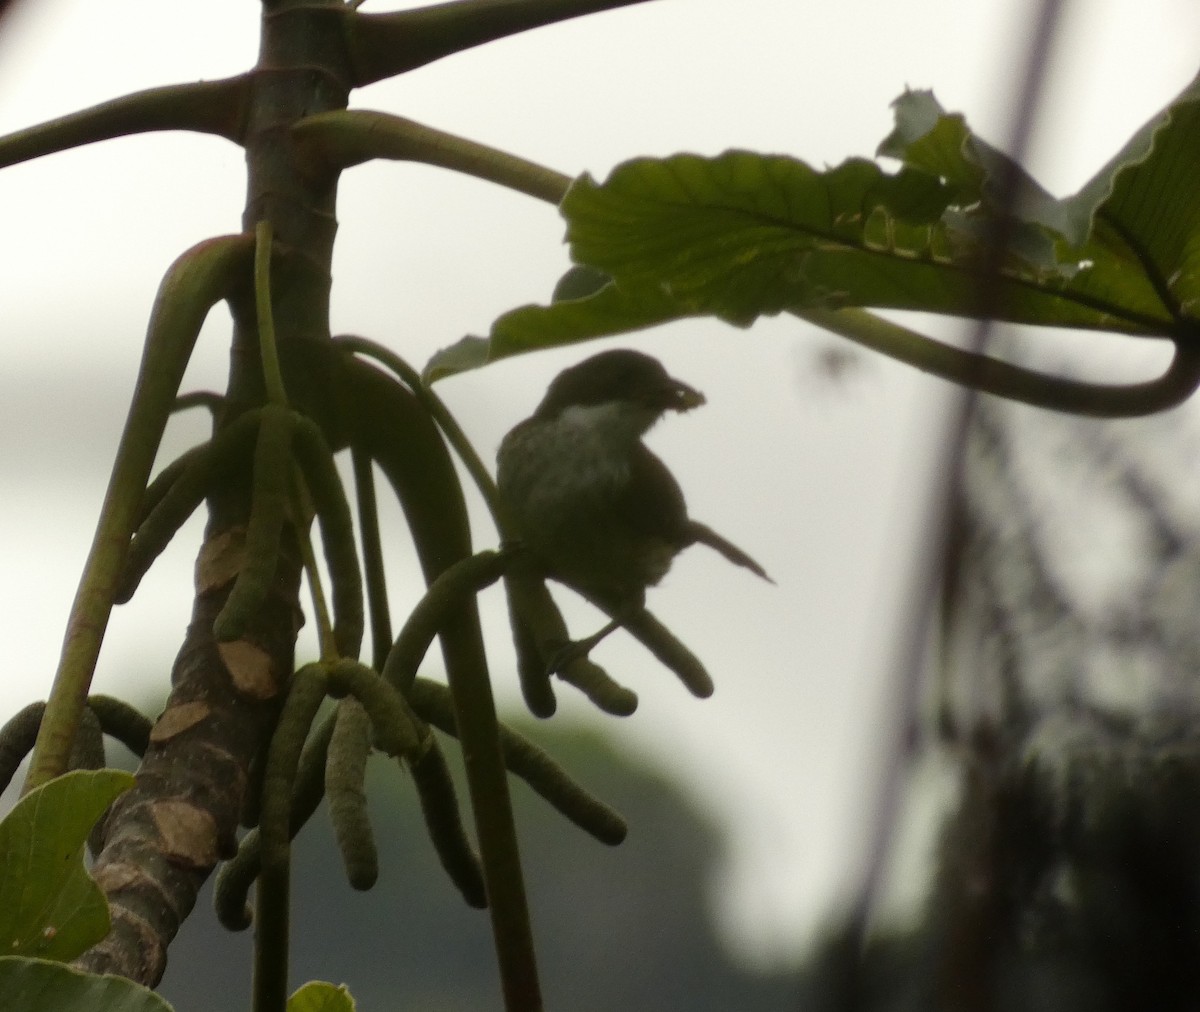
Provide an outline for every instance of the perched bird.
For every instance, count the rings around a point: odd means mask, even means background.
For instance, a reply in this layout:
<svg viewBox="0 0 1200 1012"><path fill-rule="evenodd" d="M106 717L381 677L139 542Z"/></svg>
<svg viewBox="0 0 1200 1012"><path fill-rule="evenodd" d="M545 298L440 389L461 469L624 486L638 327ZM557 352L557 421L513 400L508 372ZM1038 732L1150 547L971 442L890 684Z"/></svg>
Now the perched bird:
<svg viewBox="0 0 1200 1012"><path fill-rule="evenodd" d="M730 561L768 579L762 568L749 556L704 525L689 519L681 488L664 463L645 446L641 438L667 410L685 412L706 402L701 392L670 376L656 358L623 348L602 352L558 373L532 416L516 425L502 440L498 453L498 488L508 527L542 573L578 590L620 622L620 616L643 607L646 587L659 583L680 551L697 541L709 545Z"/></svg>

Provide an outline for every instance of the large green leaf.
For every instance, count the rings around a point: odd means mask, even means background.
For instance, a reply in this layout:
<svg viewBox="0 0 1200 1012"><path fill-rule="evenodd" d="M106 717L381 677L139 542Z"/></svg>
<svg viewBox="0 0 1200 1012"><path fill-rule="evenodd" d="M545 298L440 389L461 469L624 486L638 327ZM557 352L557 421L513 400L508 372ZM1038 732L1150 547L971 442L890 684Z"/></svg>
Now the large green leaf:
<svg viewBox="0 0 1200 1012"><path fill-rule="evenodd" d="M866 307L910 309L971 316L982 306L981 239L988 227L985 205L948 203L963 190L928 172L906 168L891 176L876 164L856 159L821 173L792 158L731 152L710 159L685 154L661 161L639 160L619 166L602 186L585 176L573 185L563 205L574 258L611 274L618 290L627 285L637 293L654 286L675 303L678 315L710 314L744 326L760 315L810 308ZM1126 251L1092 239L1077 247L1036 221L1026 221L1014 233L1000 278L992 283L988 303L997 317L1018 322L1164 334L1173 321L1152 283ZM549 309L558 325L567 324L567 307L578 312L578 303L564 303ZM912 213L935 206L942 203L936 217Z"/></svg>
<svg viewBox="0 0 1200 1012"><path fill-rule="evenodd" d="M1017 173L1017 211L1027 239L1030 225L1056 240L1056 256L1073 258L1090 265L1076 276L1066 295L1081 301L1116 302L1128 309L1159 305L1170 315L1169 332L1187 335L1194 324L1200 269L1196 251L1200 236L1200 189L1194 182L1200 167L1200 76L1168 106L1140 128L1128 142L1077 194L1062 200L1055 199L1001 153L970 133L962 116L944 113L930 92L908 92L895 102L896 128L881 144L878 153L902 160L907 165L943 175L955 183L963 201L979 200L994 213L995 183L1001 171ZM1102 329L1126 330L1116 317ZM1029 257L1033 247L1027 244L1021 251Z"/></svg>
<svg viewBox="0 0 1200 1012"><path fill-rule="evenodd" d="M336 986L330 983L321 981L313 981L305 984L290 997L287 1004L287 1012L354 1012L356 1005L348 989L344 986Z"/></svg>
<svg viewBox="0 0 1200 1012"><path fill-rule="evenodd" d="M62 961L69 961L103 938L109 930L109 910L104 895L83 866L83 851L89 831L115 798L133 784L132 774L117 770L73 771L36 789L21 799L0 825L0 950L6 955L33 956Z"/></svg>
<svg viewBox="0 0 1200 1012"><path fill-rule="evenodd" d="M427 371L434 377L528 350L629 331L689 316L711 315L743 327L761 315L852 307L909 309L964 316L983 313L1013 322L1193 339L1200 276L1200 83L1194 82L1074 197L1055 198L1000 152L972 134L963 116L944 112L929 92L907 92L894 104L896 125L879 152L903 163L895 173L860 158L821 172L791 157L732 151L710 158L683 154L664 159L637 159L617 167L602 185L586 175L574 182L562 204L573 259L612 278L600 291L544 306L525 306L498 318L488 339L470 338L434 358ZM986 245L1000 235L1006 240L998 277L982 278ZM1016 206L1007 211L997 205L1006 181L1015 182Z"/></svg>
<svg viewBox="0 0 1200 1012"><path fill-rule="evenodd" d="M0 1007L13 1012L171 1012L171 1006L152 991L125 978L109 975L89 974L58 962L24 957L0 956Z"/></svg>
<svg viewBox="0 0 1200 1012"><path fill-rule="evenodd" d="M1128 250L1182 315L1193 323L1200 314L1200 191L1200 77L1196 78L1171 104L1133 136L1126 146L1068 203L1076 217L1089 216L1094 225L1093 234L1113 246Z"/></svg>

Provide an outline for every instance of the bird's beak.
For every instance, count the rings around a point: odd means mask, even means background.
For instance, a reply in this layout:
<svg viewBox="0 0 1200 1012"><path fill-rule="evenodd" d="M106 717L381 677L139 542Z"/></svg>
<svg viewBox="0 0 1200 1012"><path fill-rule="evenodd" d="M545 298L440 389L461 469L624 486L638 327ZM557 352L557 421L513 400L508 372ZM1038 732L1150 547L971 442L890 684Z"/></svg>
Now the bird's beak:
<svg viewBox="0 0 1200 1012"><path fill-rule="evenodd" d="M665 407L681 413L700 406L706 403L706 398L700 391L680 381L671 379L670 384L665 391Z"/></svg>

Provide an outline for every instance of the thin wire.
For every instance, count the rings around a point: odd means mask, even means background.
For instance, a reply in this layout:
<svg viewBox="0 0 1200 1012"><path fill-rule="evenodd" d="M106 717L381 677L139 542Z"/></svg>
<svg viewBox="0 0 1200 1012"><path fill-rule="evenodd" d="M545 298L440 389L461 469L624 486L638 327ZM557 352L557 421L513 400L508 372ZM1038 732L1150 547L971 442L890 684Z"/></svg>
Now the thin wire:
<svg viewBox="0 0 1200 1012"><path fill-rule="evenodd" d="M864 952L871 911L877 898L897 829L915 730L919 722L920 697L931 632L951 536L955 497L965 458L970 421L976 395L964 386L955 391L929 492L910 595L906 598L917 603L900 641L898 672L891 705L885 712L891 714L891 738L884 752L877 799L869 814L868 859L859 894L851 911L848 936L855 941L855 964ZM1012 161L997 181L997 213L986 247L986 256L980 276L981 316L971 328L968 349L980 354L987 345L993 328L992 312L999 295L993 280L999 275L1012 229L1011 215L1021 182L1016 167L1023 161L1032 133L1066 0L1042 0L1013 107L1015 111L1006 147ZM846 1007L852 1009L865 1004L865 982L861 973L850 972L845 983Z"/></svg>

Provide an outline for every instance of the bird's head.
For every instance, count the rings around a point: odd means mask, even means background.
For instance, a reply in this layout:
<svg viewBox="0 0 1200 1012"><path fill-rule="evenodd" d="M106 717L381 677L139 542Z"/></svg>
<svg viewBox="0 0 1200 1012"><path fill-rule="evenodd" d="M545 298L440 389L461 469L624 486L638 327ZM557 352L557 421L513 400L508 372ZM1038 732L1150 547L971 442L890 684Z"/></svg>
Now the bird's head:
<svg viewBox="0 0 1200 1012"><path fill-rule="evenodd" d="M552 382L534 414L535 419L550 420L559 418L571 409L609 411L621 418L633 436L640 437L668 410L683 412L704 404L705 399L702 393L669 375L658 359L629 349L616 349L600 353L562 371Z"/></svg>

